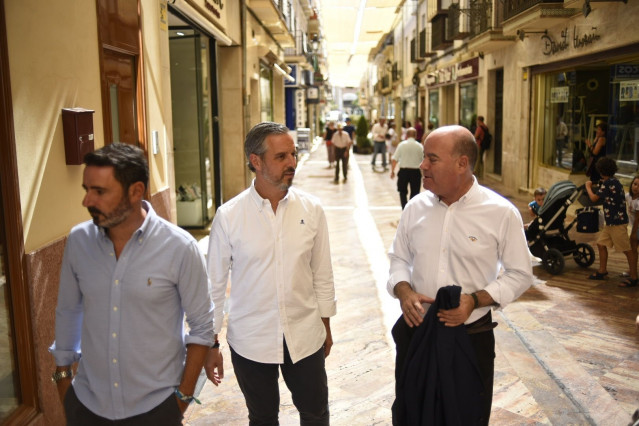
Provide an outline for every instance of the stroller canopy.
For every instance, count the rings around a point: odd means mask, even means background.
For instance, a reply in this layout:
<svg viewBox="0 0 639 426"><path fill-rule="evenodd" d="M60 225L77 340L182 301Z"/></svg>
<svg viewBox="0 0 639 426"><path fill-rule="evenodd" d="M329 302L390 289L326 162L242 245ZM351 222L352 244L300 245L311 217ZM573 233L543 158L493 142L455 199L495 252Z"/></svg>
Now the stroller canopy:
<svg viewBox="0 0 639 426"><path fill-rule="evenodd" d="M570 180L563 180L565 181L560 181L552 185L548 191L544 200L544 203L539 210L538 214L541 216L544 212L548 211L553 208L553 205L557 203L562 203L576 191L577 189L576 185Z"/></svg>

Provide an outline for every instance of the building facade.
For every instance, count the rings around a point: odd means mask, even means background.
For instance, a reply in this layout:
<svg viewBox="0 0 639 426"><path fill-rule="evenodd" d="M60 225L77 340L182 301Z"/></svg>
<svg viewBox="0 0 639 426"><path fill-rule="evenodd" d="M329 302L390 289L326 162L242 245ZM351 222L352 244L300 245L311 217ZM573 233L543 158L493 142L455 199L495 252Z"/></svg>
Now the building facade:
<svg viewBox="0 0 639 426"><path fill-rule="evenodd" d="M53 341L59 270L67 234L74 224L90 219L82 205L82 154L115 141L135 144L146 152L150 170L149 200L160 215L184 227L202 228L210 222L217 206L244 190L252 182L243 151L244 136L253 125L265 120L286 122L285 80L290 79L285 50L296 46L296 34L306 29L314 3L310 0L252 0L230 1L208 0L53 0L49 2L0 0L0 86L4 95L0 115L0 156L1 218L0 235L0 339L3 350L0 354L0 424L62 424L62 408L50 376L55 367L47 348Z"/></svg>
<svg viewBox="0 0 639 426"><path fill-rule="evenodd" d="M415 83L401 79L403 94L402 105L409 105L413 90L417 91L414 114L436 125L459 124L472 129L477 115L483 115L493 135L493 143L485 158L485 170L491 178L497 179L513 190L529 190L538 186L548 187L559 180L570 179L578 183L585 181L584 167L588 158L585 140L593 138L595 126L602 121L608 124L606 152L619 162L621 175L630 177L637 169L637 75L639 30L628 17L637 16L639 4L629 1L549 0L406 0L401 7L412 12L399 20L393 32L409 38L410 63L403 65L402 74L416 76ZM372 85L363 81L361 92L372 88L371 96L384 99L383 85ZM558 141L557 131L559 119L566 124L569 134ZM382 53L379 48L372 57Z"/></svg>

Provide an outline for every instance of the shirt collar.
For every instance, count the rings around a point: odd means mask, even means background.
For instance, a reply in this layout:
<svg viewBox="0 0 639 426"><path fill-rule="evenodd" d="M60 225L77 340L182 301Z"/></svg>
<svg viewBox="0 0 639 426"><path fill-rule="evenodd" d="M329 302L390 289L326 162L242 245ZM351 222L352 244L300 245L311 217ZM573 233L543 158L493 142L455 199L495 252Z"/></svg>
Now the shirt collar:
<svg viewBox="0 0 639 426"><path fill-rule="evenodd" d="M152 225L152 221L154 221L157 215L149 202L145 200L142 200L142 207L146 212L146 216L141 226L133 233L132 237L136 239L139 245L143 242L143 236L148 233ZM106 228L97 225L99 234L103 238L109 238L106 232Z"/></svg>
<svg viewBox="0 0 639 426"><path fill-rule="evenodd" d="M270 207L271 206L270 201L261 197L255 188L255 179L253 179L251 186L249 190L250 198L255 202L256 206L261 213L265 206ZM278 204L287 203L289 196L291 192L291 188L290 187L285 196L280 200Z"/></svg>

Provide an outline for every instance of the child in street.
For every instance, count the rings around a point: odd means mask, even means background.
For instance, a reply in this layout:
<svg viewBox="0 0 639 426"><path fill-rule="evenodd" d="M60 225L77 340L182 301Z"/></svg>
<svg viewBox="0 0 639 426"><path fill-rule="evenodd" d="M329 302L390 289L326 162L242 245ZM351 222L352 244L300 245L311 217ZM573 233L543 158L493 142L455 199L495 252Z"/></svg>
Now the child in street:
<svg viewBox="0 0 639 426"><path fill-rule="evenodd" d="M595 194L592 189L593 181L587 181L585 185L590 201L597 202L600 198L604 199L603 208L606 226L600 231L597 243L600 263L598 271L587 277L592 280L603 280L608 274L607 268L608 252L608 247L621 251L627 256L630 277L618 286L623 287L635 287L639 282L637 278L637 259L631 247L627 229L629 222L623 185L614 176L618 169L616 162L612 158L604 157L598 160L596 166L597 170L602 177L602 181Z"/></svg>
<svg viewBox="0 0 639 426"><path fill-rule="evenodd" d="M540 187L534 190L534 200L528 204L529 213L533 219L539 214L539 210L543 205L546 194L546 188Z"/></svg>

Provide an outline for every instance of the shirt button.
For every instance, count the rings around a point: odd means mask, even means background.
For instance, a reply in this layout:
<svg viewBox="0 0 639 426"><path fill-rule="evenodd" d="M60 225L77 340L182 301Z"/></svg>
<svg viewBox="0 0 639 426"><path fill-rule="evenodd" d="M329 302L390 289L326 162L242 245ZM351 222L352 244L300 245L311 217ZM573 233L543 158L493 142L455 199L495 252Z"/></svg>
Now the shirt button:
<svg viewBox="0 0 639 426"><path fill-rule="evenodd" d="M113 311L117 311L118 310L117 306L114 306L113 309Z"/></svg>
<svg viewBox="0 0 639 426"><path fill-rule="evenodd" d="M114 385L115 388L118 388L119 385L118 382L115 382Z"/></svg>
<svg viewBox="0 0 639 426"><path fill-rule="evenodd" d="M117 363L117 359L113 358L112 363L115 364Z"/></svg>
<svg viewBox="0 0 639 426"><path fill-rule="evenodd" d="M117 337L117 333L113 332L115 333L112 333L112 337L115 338Z"/></svg>
<svg viewBox="0 0 639 426"><path fill-rule="evenodd" d="M119 284L119 280L116 279L115 281L115 285L118 285Z"/></svg>
<svg viewBox="0 0 639 426"><path fill-rule="evenodd" d="M110 256L114 256L114 253L112 252L108 254L110 254Z"/></svg>

